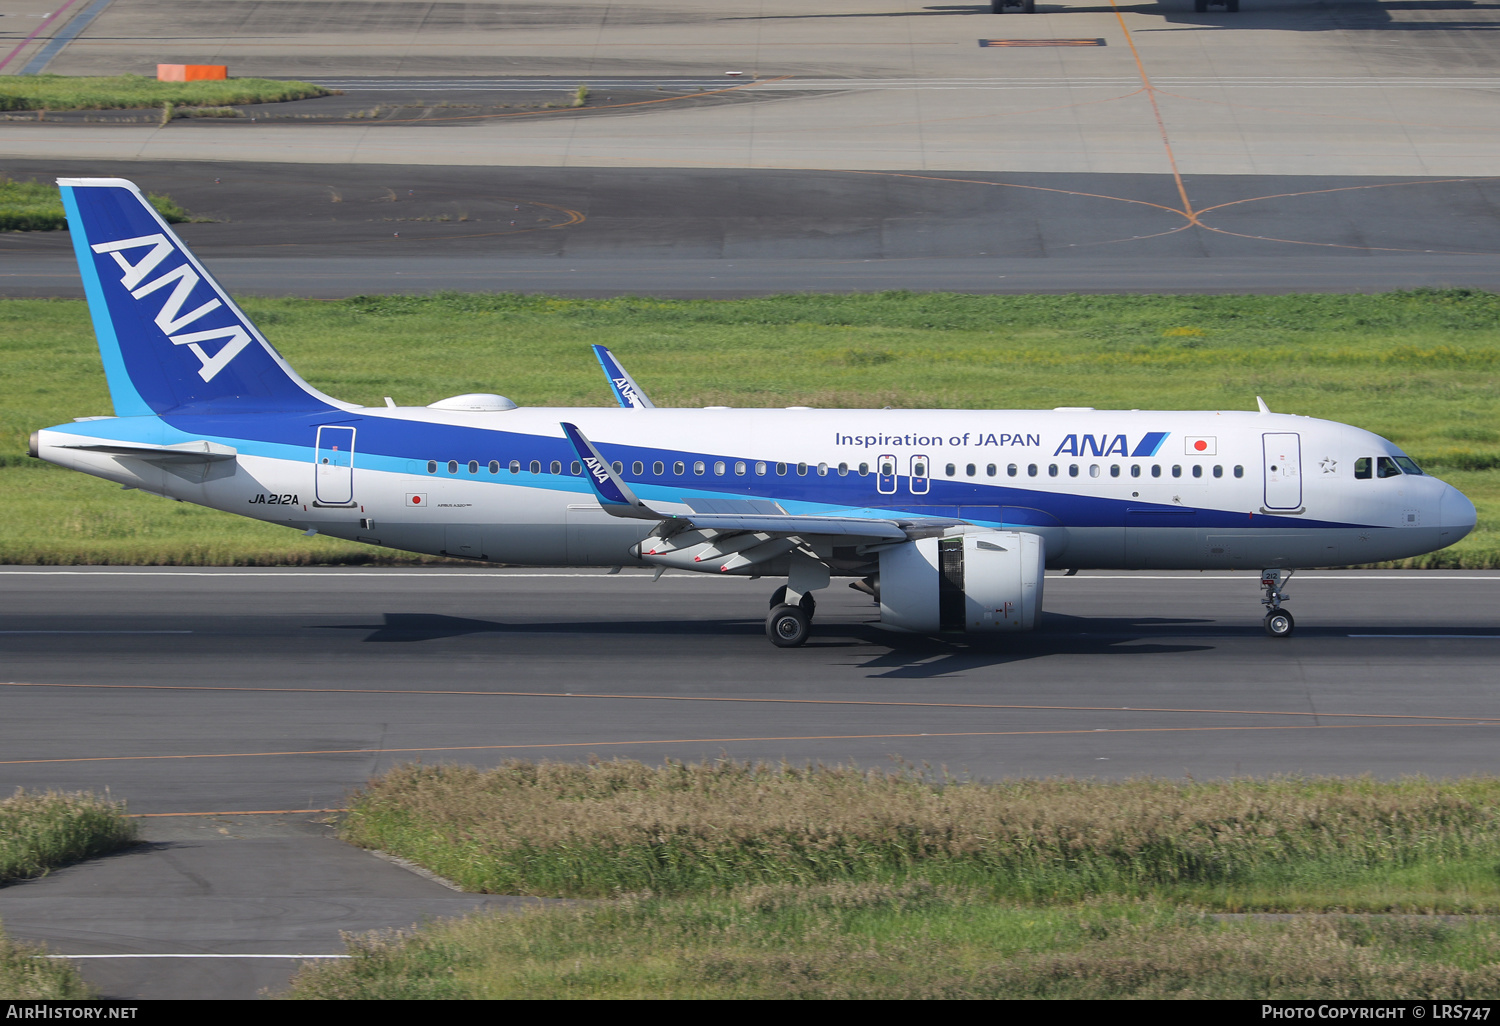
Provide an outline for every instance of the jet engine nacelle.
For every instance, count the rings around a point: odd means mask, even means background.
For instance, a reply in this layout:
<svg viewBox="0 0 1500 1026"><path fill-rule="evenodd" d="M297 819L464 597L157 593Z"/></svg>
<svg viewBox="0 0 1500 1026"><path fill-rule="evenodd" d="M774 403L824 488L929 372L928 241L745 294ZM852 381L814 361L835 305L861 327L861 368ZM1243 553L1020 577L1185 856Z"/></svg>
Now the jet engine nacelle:
<svg viewBox="0 0 1500 1026"><path fill-rule="evenodd" d="M973 633L1026 631L1034 628L1042 605L1045 541L1038 535L1014 532L977 532L946 538L928 538L907 542L879 553L881 620L888 625L917 632L962 631Z"/></svg>

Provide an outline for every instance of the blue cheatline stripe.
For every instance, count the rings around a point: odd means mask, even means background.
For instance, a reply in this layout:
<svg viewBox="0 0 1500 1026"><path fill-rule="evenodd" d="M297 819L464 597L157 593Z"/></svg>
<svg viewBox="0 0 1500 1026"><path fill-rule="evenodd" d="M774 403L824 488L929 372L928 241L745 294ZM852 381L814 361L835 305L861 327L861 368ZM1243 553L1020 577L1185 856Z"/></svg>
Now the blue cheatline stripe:
<svg viewBox="0 0 1500 1026"><path fill-rule="evenodd" d="M149 416L155 412L137 391L126 368L121 347L107 304L89 243L85 223L79 210L74 188L65 186L60 189L74 249L85 290L87 302L93 323L112 401L116 415L122 417Z"/></svg>
<svg viewBox="0 0 1500 1026"><path fill-rule="evenodd" d="M82 32L109 4L112 0L95 0L95 2L71 20L62 31L47 44L18 74L25 76L39 74L62 49Z"/></svg>

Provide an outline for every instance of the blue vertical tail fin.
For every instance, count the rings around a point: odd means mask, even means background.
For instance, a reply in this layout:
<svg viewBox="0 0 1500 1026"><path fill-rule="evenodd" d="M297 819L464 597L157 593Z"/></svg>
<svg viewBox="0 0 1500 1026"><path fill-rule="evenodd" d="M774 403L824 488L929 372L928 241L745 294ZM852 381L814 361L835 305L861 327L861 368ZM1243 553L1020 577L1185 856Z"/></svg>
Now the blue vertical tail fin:
<svg viewBox="0 0 1500 1026"><path fill-rule="evenodd" d="M292 370L217 282L194 257L133 183L123 179L58 179L71 235L116 413L122 417L185 412L312 410L349 407L313 389Z"/></svg>

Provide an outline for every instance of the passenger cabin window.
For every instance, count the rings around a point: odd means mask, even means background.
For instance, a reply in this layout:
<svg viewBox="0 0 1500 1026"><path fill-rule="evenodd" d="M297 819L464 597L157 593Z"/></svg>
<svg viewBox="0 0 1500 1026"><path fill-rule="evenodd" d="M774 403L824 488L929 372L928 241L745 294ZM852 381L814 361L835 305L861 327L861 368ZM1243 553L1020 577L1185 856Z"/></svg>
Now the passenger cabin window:
<svg viewBox="0 0 1500 1026"><path fill-rule="evenodd" d="M675 461L673 464L673 473L676 475L683 475L685 472L685 464L681 461Z"/></svg>
<svg viewBox="0 0 1500 1026"><path fill-rule="evenodd" d="M1236 479L1243 478L1244 473L1244 469L1242 465L1236 465L1233 470L1233 474Z"/></svg>
<svg viewBox="0 0 1500 1026"><path fill-rule="evenodd" d="M541 474L541 465L540 461L533 460L530 463L529 469L532 474Z"/></svg>
<svg viewBox="0 0 1500 1026"><path fill-rule="evenodd" d="M945 465L945 474L947 477L951 477L955 476L956 470L956 466L951 463Z"/></svg>
<svg viewBox="0 0 1500 1026"><path fill-rule="evenodd" d="M1034 464L1030 464L1028 467L1028 476L1033 477L1038 476L1038 465Z"/></svg>
<svg viewBox="0 0 1500 1026"><path fill-rule="evenodd" d="M1015 464L1009 464L1007 467L1007 475L1011 477L1017 476L1018 472L1018 466Z"/></svg>
<svg viewBox="0 0 1500 1026"><path fill-rule="evenodd" d="M1192 468L1192 476L1195 478L1201 478L1203 475L1203 469L1202 465L1195 464Z"/></svg>
<svg viewBox="0 0 1500 1026"><path fill-rule="evenodd" d="M448 472L456 474L458 470L458 462L450 460L448 463Z"/></svg>
<svg viewBox="0 0 1500 1026"><path fill-rule="evenodd" d="M664 473L664 463L661 461L655 461L652 465L652 473L656 476L662 476Z"/></svg>
<svg viewBox="0 0 1500 1026"><path fill-rule="evenodd" d="M847 476L849 471L848 463L841 462L838 466L837 471L840 476Z"/></svg>
<svg viewBox="0 0 1500 1026"><path fill-rule="evenodd" d="M879 472L881 476L894 476L895 473L894 464L889 462L881 462Z"/></svg>
<svg viewBox="0 0 1500 1026"><path fill-rule="evenodd" d="M765 476L767 472L767 463L758 461L755 465L755 474L758 476Z"/></svg>
<svg viewBox="0 0 1500 1026"><path fill-rule="evenodd" d="M1174 465L1172 468L1172 477L1179 478L1182 476L1182 469L1180 465Z"/></svg>
<svg viewBox="0 0 1500 1026"><path fill-rule="evenodd" d="M726 465L724 461L716 461L714 464L714 474L717 476L723 476L726 471Z"/></svg>
<svg viewBox="0 0 1500 1026"><path fill-rule="evenodd" d="M808 464L804 463L798 463L796 467L797 476L806 476L808 472Z"/></svg>
<svg viewBox="0 0 1500 1026"><path fill-rule="evenodd" d="M611 465L616 474L623 474L623 464L619 461L614 461Z"/></svg>
<svg viewBox="0 0 1500 1026"><path fill-rule="evenodd" d="M1113 478L1119 478L1121 471L1120 465L1111 465L1110 470L1110 476Z"/></svg>
<svg viewBox="0 0 1500 1026"><path fill-rule="evenodd" d="M995 477L997 473L997 466L994 464L988 464L986 468L986 473L988 477Z"/></svg>
<svg viewBox="0 0 1500 1026"><path fill-rule="evenodd" d="M498 461L493 460L488 463L488 470L490 474L494 475L499 473L500 469L500 465Z"/></svg>
<svg viewBox="0 0 1500 1026"><path fill-rule="evenodd" d="M569 473L572 475L577 476L581 474L581 466L580 462L575 460L570 462L569 469Z"/></svg>
<svg viewBox="0 0 1500 1026"><path fill-rule="evenodd" d="M820 462L817 466L817 472L819 476L826 476L828 473L829 467L826 462Z"/></svg>
<svg viewBox="0 0 1500 1026"><path fill-rule="evenodd" d="M469 473L474 474L478 473L479 466L477 462L471 460L468 464L468 469Z"/></svg>
<svg viewBox="0 0 1500 1026"><path fill-rule="evenodd" d="M1069 477L1077 477L1079 473L1079 467L1075 464L1069 465Z"/></svg>
<svg viewBox="0 0 1500 1026"><path fill-rule="evenodd" d="M693 465L693 471L695 475L703 475L705 472L706 466L704 461L695 461Z"/></svg>
<svg viewBox="0 0 1500 1026"><path fill-rule="evenodd" d="M1139 465L1132 465L1130 468L1130 476L1133 478L1139 478L1141 475L1141 469Z"/></svg>
<svg viewBox="0 0 1500 1026"><path fill-rule="evenodd" d="M1395 460L1389 457L1383 456L1377 458L1376 469L1376 477L1383 479L1398 476L1402 473L1401 468L1397 464Z"/></svg>
<svg viewBox="0 0 1500 1026"><path fill-rule="evenodd" d="M561 461L553 460L550 464L549 470L552 475L561 475L562 467Z"/></svg>
<svg viewBox="0 0 1500 1026"><path fill-rule="evenodd" d="M735 474L738 476L744 476L746 472L746 463L743 461L736 461L734 467Z"/></svg>
<svg viewBox="0 0 1500 1026"><path fill-rule="evenodd" d="M858 473L861 477L869 475L869 464L863 462L859 464Z"/></svg>
<svg viewBox="0 0 1500 1026"><path fill-rule="evenodd" d="M1098 478L1100 475L1100 469L1099 465L1090 465L1089 470L1089 474L1091 478Z"/></svg>
<svg viewBox="0 0 1500 1026"><path fill-rule="evenodd" d="M632 475L639 476L644 473L644 464L640 461L633 461L632 466Z"/></svg>
<svg viewBox="0 0 1500 1026"><path fill-rule="evenodd" d="M513 474L519 474L521 470L521 465L519 460L512 460L509 465L509 471Z"/></svg>
<svg viewBox="0 0 1500 1026"><path fill-rule="evenodd" d="M1216 478L1222 478L1223 474L1223 468L1220 464L1213 467L1213 476Z"/></svg>
<svg viewBox="0 0 1500 1026"><path fill-rule="evenodd" d="M1052 463L1048 468L1048 475L1051 477L1058 477L1058 465Z"/></svg>
<svg viewBox="0 0 1500 1026"><path fill-rule="evenodd" d="M428 461L427 468L429 474L436 474L438 467L437 461Z"/></svg>
<svg viewBox="0 0 1500 1026"><path fill-rule="evenodd" d="M1151 476L1158 479L1161 475L1161 465L1153 465L1151 469Z"/></svg>
<svg viewBox="0 0 1500 1026"><path fill-rule="evenodd" d="M966 464L966 476L971 477L976 476L977 468L975 464Z"/></svg>
<svg viewBox="0 0 1500 1026"><path fill-rule="evenodd" d="M788 468L787 464L783 463L777 463L775 466L777 476L786 476Z"/></svg>

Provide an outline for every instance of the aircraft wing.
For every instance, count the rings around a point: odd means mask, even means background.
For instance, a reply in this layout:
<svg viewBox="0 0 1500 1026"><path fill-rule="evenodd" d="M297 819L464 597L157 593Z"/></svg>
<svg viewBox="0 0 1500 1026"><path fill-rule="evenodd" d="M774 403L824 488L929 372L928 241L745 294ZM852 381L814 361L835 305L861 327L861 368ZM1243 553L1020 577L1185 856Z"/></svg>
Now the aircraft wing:
<svg viewBox="0 0 1500 1026"><path fill-rule="evenodd" d="M606 346L595 344L592 348L607 378L619 404L625 408L652 409L656 407Z"/></svg>
<svg viewBox="0 0 1500 1026"><path fill-rule="evenodd" d="M773 538L837 537L863 544L906 540L928 528L945 526L962 521L902 520L849 516L785 514L775 503L753 500L719 500L702 504L714 508L712 512L666 513L652 509L639 499L575 424L560 424L576 451L602 509L614 516L660 521L659 533L666 537L688 529L732 533L764 534Z"/></svg>

